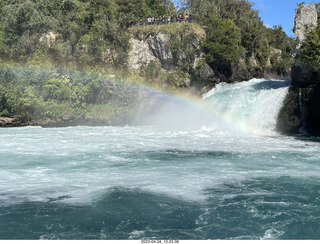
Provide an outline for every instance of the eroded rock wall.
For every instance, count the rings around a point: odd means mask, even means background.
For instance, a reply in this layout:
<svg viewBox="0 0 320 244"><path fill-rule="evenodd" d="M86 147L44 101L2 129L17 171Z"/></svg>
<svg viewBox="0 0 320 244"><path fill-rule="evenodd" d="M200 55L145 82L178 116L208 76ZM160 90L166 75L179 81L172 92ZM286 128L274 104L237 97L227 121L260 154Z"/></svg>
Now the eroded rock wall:
<svg viewBox="0 0 320 244"><path fill-rule="evenodd" d="M288 134L299 134L320 135L320 73L308 64L299 59L299 55L301 46L306 39L306 34L317 27L318 15L314 4L309 5L301 6L298 10L295 19L295 25L294 30L297 36L298 44L294 56L295 61L291 73L292 77L290 89L278 117L278 130L283 133Z"/></svg>
<svg viewBox="0 0 320 244"><path fill-rule="evenodd" d="M141 68L148 65L151 61L155 61L159 62L164 70L168 72L177 69L183 69L187 70L196 69L199 61L203 55L201 51L200 41L200 37L191 34L181 35L177 35L167 34L159 32L160 33L151 33L145 36L132 35L129 42L130 46L130 51L128 57L128 63L127 65L130 72L139 72ZM182 48L178 45L183 45L183 48Z"/></svg>

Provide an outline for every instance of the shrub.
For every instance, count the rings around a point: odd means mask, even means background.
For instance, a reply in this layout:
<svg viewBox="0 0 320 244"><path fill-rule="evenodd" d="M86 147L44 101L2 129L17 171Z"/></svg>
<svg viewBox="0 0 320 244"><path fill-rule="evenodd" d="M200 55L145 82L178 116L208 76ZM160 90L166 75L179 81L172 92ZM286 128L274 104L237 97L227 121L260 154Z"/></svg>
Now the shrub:
<svg viewBox="0 0 320 244"><path fill-rule="evenodd" d="M229 69L230 65L235 62L239 61L240 58L243 52L243 48L241 46L241 34L240 30L233 21L228 19L224 19L212 18L209 22L207 28L206 27L207 36L202 46L205 53L205 58L207 63L212 64L218 67L219 71L222 73Z"/></svg>
<svg viewBox="0 0 320 244"><path fill-rule="evenodd" d="M319 71L320 69L320 20L316 29L307 34L306 39L303 43L301 47L301 53L299 57L300 59L310 65L314 68Z"/></svg>

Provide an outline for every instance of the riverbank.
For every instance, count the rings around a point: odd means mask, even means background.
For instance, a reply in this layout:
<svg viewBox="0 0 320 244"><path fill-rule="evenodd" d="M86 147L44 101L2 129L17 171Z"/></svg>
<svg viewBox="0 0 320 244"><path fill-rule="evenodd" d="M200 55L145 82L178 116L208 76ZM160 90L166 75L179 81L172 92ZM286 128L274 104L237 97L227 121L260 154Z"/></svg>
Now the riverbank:
<svg viewBox="0 0 320 244"><path fill-rule="evenodd" d="M14 126L14 122L17 120L14 118L4 117L0 117L0 127L5 127Z"/></svg>

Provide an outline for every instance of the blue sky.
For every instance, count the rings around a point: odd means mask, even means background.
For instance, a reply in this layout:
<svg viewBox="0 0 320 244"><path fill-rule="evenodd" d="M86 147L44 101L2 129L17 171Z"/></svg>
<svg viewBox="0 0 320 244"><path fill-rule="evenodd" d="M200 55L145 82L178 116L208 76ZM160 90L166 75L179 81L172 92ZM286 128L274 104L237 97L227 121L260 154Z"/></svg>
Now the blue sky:
<svg viewBox="0 0 320 244"><path fill-rule="evenodd" d="M254 3L254 8L259 10L259 14L265 25L271 27L275 25L282 25L284 31L291 37L295 37L295 34L291 31L294 25L294 21L295 11L297 4L303 2L303 0L298 1L296 0L250 0L250 2ZM319 2L317 1L305 0L305 4L309 4L313 2Z"/></svg>

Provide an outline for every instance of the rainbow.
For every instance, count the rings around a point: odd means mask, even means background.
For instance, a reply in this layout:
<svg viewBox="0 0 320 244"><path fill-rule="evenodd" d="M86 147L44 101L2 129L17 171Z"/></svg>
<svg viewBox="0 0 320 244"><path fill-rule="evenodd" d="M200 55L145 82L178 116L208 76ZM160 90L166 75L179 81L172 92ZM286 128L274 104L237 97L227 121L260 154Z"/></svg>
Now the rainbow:
<svg viewBox="0 0 320 244"><path fill-rule="evenodd" d="M198 97L187 95L180 95L159 91L165 98L182 110L190 112L189 117L182 114L182 119L187 118L195 119L192 116L200 116L203 120L198 124L199 126L203 122L203 127L208 129L225 130L231 133L250 136L275 136L279 134L275 130L276 121L275 120L280 109L284 98L287 93L287 81L281 80L274 80L268 81L264 79L254 79L236 84L234 86L239 86L248 87L265 83L273 83L271 84L281 83L280 87L286 89L273 89L272 87L268 89L262 89L257 91L257 96L264 91L267 98L267 103L271 108L276 107L271 111L266 112L272 114L258 119L262 121L255 121L248 118L240 118L230 110L219 109L216 103L220 101L213 102L207 99L210 95L206 96L202 99ZM152 93L155 89L145 86L142 88L148 90ZM263 107L268 107L264 105L256 108L259 112L263 111ZM262 123L265 120L270 120L267 129L266 124ZM241 113L239 117L243 117ZM177 111L178 115L179 111Z"/></svg>
<svg viewBox="0 0 320 244"><path fill-rule="evenodd" d="M165 116L169 116L168 124L173 123L175 119L180 125L183 124L195 122L196 127L208 128L216 126L215 129L219 129L216 125L221 126L220 130L226 129L233 133L248 135L266 135L265 131L261 131L259 127L251 124L239 119L230 112L223 112L216 108L215 104L213 104L204 99L195 96L184 94L182 95L168 92L128 79L116 79L112 76L105 75L101 76L87 72L83 72L70 70L60 70L48 67L30 66L23 67L18 65L9 65L3 64L0 68L4 69L9 68L20 74L27 75L33 72L44 73L48 73L48 71L53 70L65 74L71 75L76 74L78 78L82 76L85 79L91 76L96 77L101 77L102 80L109 80L118 84L124 84L140 90L146 93L150 96L155 96L163 103L167 105L173 110L166 114L167 107L161 107L163 114L156 114L155 119L162 120L166 120ZM165 118L161 118L162 115Z"/></svg>
<svg viewBox="0 0 320 244"><path fill-rule="evenodd" d="M139 84L139 87L150 94L156 96L161 96L161 99L167 102L167 104L173 104L176 108L177 116L181 115L181 120L188 119L197 120L194 116L199 116L197 121L194 128L204 128L210 130L211 128L218 129L213 125L217 123L221 126L220 130L226 129L233 133L250 136L255 135L265 135L258 127L248 126L248 124L236 119L235 116L230 113L223 113L217 109L214 105L204 99L200 97L195 96L186 94L176 94L157 89L144 85ZM167 113L160 114L160 116L167 116ZM180 110L184 111L189 112L189 114L185 114ZM127 84L132 84L132 82L127 82Z"/></svg>

